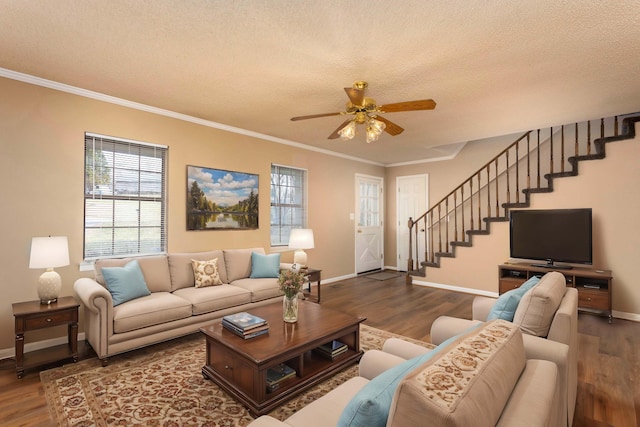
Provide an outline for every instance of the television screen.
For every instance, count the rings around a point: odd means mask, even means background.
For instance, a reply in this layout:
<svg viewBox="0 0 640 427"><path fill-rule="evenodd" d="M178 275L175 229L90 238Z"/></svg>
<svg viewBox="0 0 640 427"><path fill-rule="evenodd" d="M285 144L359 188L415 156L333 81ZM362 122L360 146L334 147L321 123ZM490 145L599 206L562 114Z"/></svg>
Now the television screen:
<svg viewBox="0 0 640 427"><path fill-rule="evenodd" d="M584 209L525 210L510 211L510 257L515 258L537 260L546 260L545 267L556 267L553 262L592 264L592 211L589 207Z"/></svg>

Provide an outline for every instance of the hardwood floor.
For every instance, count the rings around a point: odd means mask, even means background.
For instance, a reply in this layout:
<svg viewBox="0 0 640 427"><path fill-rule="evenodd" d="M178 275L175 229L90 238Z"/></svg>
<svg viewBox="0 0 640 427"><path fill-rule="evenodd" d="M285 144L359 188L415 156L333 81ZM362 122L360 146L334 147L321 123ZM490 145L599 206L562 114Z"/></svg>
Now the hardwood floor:
<svg viewBox="0 0 640 427"><path fill-rule="evenodd" d="M574 427L634 427L640 425L640 335L640 323L614 319L613 324L609 325L606 318L587 314L579 314L579 342L578 391ZM365 324L428 342L430 326L434 319L443 314L470 319L472 295L416 286L406 286L402 276L384 281L377 281L363 276L330 284L324 284L322 290L322 305L366 317ZM18 380L15 374L15 361L11 359L0 360L0 426L52 426L38 372L26 371L24 379ZM89 347L79 342L80 358L94 357Z"/></svg>

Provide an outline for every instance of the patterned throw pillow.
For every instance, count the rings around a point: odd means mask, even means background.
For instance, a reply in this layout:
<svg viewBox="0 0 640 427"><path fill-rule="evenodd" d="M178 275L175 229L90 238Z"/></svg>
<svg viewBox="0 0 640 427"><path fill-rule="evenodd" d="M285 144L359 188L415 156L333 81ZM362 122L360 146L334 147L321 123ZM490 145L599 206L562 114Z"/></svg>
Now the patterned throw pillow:
<svg viewBox="0 0 640 427"><path fill-rule="evenodd" d="M215 257L214 259L207 261L192 260L192 266L195 278L195 287L197 288L222 284L218 270L217 261L219 260Z"/></svg>

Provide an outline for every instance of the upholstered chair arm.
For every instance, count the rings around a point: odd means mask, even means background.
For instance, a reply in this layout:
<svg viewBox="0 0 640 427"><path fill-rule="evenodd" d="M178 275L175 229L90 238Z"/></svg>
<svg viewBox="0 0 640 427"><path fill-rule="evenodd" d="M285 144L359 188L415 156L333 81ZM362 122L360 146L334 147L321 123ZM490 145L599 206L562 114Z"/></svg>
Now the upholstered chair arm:
<svg viewBox="0 0 640 427"><path fill-rule="evenodd" d="M468 329L483 322L475 320L462 319L446 316L441 316L434 321L431 328L430 336L430 340L432 344L438 345L450 338L464 332Z"/></svg>
<svg viewBox="0 0 640 427"><path fill-rule="evenodd" d="M406 361L406 359L378 350L370 350L365 352L359 363L359 376L363 377L370 380L372 379L381 373L401 363Z"/></svg>
<svg viewBox="0 0 640 427"><path fill-rule="evenodd" d="M567 425L571 427L573 416L573 408L568 410L569 401L575 404L576 389L570 383L571 380L570 349L567 345L543 338L529 335L523 333L523 342L527 359L535 359L546 360L554 363L558 366L560 390L559 396L561 400L560 407L567 418Z"/></svg>
<svg viewBox="0 0 640 427"><path fill-rule="evenodd" d="M402 358L406 360L413 358L431 351L431 349L401 339L395 338L387 339L383 345L382 351Z"/></svg>
<svg viewBox="0 0 640 427"><path fill-rule="evenodd" d="M268 415L263 415L251 422L248 426L251 427L290 427L289 425L272 417Z"/></svg>
<svg viewBox="0 0 640 427"><path fill-rule="evenodd" d="M472 306L472 319L484 322L487 318L492 308L496 301L496 298L478 296L474 298Z"/></svg>

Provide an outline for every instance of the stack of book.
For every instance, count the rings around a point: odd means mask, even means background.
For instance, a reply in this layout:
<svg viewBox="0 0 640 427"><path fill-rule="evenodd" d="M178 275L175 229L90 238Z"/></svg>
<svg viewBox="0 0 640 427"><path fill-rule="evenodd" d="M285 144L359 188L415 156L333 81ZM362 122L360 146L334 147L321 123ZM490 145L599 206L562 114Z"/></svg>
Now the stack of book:
<svg viewBox="0 0 640 427"><path fill-rule="evenodd" d="M245 339L253 338L264 334L268 332L268 322L264 319L245 312L235 314L224 316L222 320L222 326L229 331Z"/></svg>
<svg viewBox="0 0 640 427"><path fill-rule="evenodd" d="M315 349L317 353L323 356L332 360L341 354L345 353L349 347L347 345L337 340L334 340L330 342L320 346Z"/></svg>
<svg viewBox="0 0 640 427"><path fill-rule="evenodd" d="M282 382L290 378L295 377L296 371L287 365L282 363L274 367L269 368L267 371L267 376L266 380L267 386L267 390L271 392L279 388Z"/></svg>

